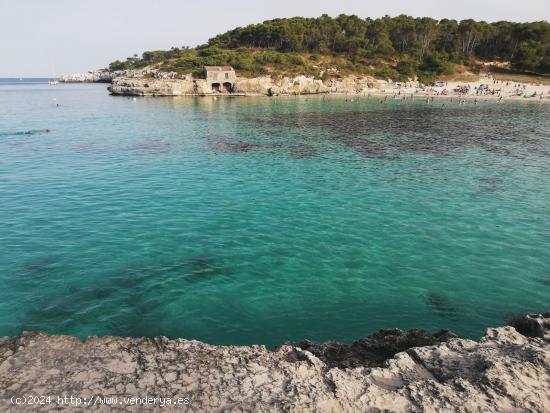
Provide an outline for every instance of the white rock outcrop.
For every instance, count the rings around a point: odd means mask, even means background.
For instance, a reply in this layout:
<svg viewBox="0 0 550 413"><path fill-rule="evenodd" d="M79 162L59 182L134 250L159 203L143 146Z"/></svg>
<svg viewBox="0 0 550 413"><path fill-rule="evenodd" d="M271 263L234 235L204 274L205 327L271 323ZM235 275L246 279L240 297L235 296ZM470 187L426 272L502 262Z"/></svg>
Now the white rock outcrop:
<svg viewBox="0 0 550 413"><path fill-rule="evenodd" d="M105 70L99 70L89 71L84 73L80 73L63 75L59 80L65 83L107 83L111 82L113 78L122 74L123 73L112 72L108 70L104 69Z"/></svg>

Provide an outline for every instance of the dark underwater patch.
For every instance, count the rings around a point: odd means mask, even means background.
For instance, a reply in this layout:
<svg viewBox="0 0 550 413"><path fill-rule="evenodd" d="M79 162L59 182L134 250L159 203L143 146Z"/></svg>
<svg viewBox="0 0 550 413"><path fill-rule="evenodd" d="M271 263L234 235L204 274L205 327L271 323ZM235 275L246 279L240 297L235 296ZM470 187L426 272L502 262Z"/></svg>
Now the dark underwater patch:
<svg viewBox="0 0 550 413"><path fill-rule="evenodd" d="M118 292L116 288L108 282L102 280L92 285L81 287L71 287L61 292L57 295L45 297L41 306L29 310L24 316L20 323L27 329L38 330L45 330L61 332L72 326L78 326L81 322L82 313L83 309L90 309L108 301L114 295Z"/></svg>
<svg viewBox="0 0 550 413"><path fill-rule="evenodd" d="M459 313L459 310L455 303L451 300L444 294L436 292L429 291L426 296L426 302L429 307L439 316L453 320L457 318Z"/></svg>
<svg viewBox="0 0 550 413"><path fill-rule="evenodd" d="M295 144L290 146L289 156L294 159L308 159L317 157L319 154L318 150L314 146L306 144L300 143L302 144Z"/></svg>
<svg viewBox="0 0 550 413"><path fill-rule="evenodd" d="M209 148L217 152L228 153L246 153L255 150L260 149L261 145L255 143L251 143L243 141L234 141L226 139L218 138L208 138L208 144Z"/></svg>
<svg viewBox="0 0 550 413"><path fill-rule="evenodd" d="M213 256L203 255L198 256L190 257L187 262L189 263L191 270L191 274L201 275L199 274L210 275L216 273L217 265L216 260Z"/></svg>
<svg viewBox="0 0 550 413"><path fill-rule="evenodd" d="M162 284L163 282L176 283L180 283L181 281L193 283L202 281L219 276L228 276L230 272L215 256L209 255L197 255L171 261L148 265L141 267L133 267L120 270L111 276L108 281L114 288L136 288L145 283L152 285Z"/></svg>
<svg viewBox="0 0 550 413"><path fill-rule="evenodd" d="M129 150L144 153L164 153L169 151L171 144L161 139L145 139L145 140L134 143L128 147Z"/></svg>
<svg viewBox="0 0 550 413"><path fill-rule="evenodd" d="M480 179L481 182L488 185L493 187L496 186L497 186L503 183L503 180L499 178L489 177L485 177Z"/></svg>
<svg viewBox="0 0 550 413"><path fill-rule="evenodd" d="M59 261L59 257L49 256L42 256L44 257L35 258L27 262L23 266L22 271L26 273L33 274L41 274L52 270L57 267Z"/></svg>
<svg viewBox="0 0 550 413"><path fill-rule="evenodd" d="M265 117L259 117L254 121L261 130L280 129L295 131L308 130L308 137L341 144L355 151L362 156L373 158L394 158L406 153L428 154L436 156L445 156L458 149L478 148L496 155L522 158L529 154L549 156L542 143L548 138L548 132L535 126L530 133L525 133L525 125L530 121L518 122L513 114L514 110L513 105L506 109L468 110L453 108L438 110L431 108L412 106L407 110L375 109L362 111L278 113ZM488 123L488 115L499 116L499 122Z"/></svg>
<svg viewBox="0 0 550 413"><path fill-rule="evenodd" d="M26 312L23 318L20 322L22 330L37 331L55 331L60 332L65 331L72 326L79 323L75 315L82 306L82 302L71 296L59 297L52 300L41 307L32 309Z"/></svg>
<svg viewBox="0 0 550 413"><path fill-rule="evenodd" d="M125 296L121 303L121 310L111 315L110 319L106 322L106 327L110 335L137 337L151 337L155 336L166 335L166 332L162 325L162 321L168 319L163 304L165 304L165 296L162 301L150 292L143 290L135 289Z"/></svg>
<svg viewBox="0 0 550 413"><path fill-rule="evenodd" d="M490 193L498 191L500 187L504 181L503 180L499 178L489 177L483 177L485 178L480 178L479 180L483 185L483 187L475 193L478 195L486 193Z"/></svg>
<svg viewBox="0 0 550 413"><path fill-rule="evenodd" d="M43 256L41 257L36 257L26 262L12 273L13 276L9 278L9 283L26 290L40 287L41 283L47 282L49 278L56 274L61 267L61 261L59 257L55 256Z"/></svg>
<svg viewBox="0 0 550 413"><path fill-rule="evenodd" d="M32 129L34 130L18 131L0 131L0 138L7 137L19 137L30 136L40 134L48 133L51 131L48 129Z"/></svg>

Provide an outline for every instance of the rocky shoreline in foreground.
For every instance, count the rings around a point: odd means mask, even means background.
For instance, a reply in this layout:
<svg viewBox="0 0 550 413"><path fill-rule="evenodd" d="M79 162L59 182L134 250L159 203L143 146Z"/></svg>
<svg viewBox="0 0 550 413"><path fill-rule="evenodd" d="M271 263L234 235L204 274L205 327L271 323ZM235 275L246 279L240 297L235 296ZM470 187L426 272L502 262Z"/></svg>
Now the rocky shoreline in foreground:
<svg viewBox="0 0 550 413"><path fill-rule="evenodd" d="M479 342L459 338L450 332L431 334L418 330L384 330L349 345L334 343L316 344L308 342L286 344L272 350L259 346L226 347L185 340L105 337L93 337L83 342L73 337L31 333L0 339L0 410L5 411L36 411L37 405L13 404L25 396L51 396L49 404L44 397L39 407L41 411L131 411L251 412L549 412L550 405L550 313L515 318L508 327L490 328Z"/></svg>

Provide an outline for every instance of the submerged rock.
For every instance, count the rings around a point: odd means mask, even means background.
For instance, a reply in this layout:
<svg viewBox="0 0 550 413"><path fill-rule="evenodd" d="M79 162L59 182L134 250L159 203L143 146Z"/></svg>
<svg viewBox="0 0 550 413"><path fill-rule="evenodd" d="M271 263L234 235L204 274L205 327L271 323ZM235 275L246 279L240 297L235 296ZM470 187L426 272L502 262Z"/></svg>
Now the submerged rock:
<svg viewBox="0 0 550 413"><path fill-rule="evenodd" d="M549 314L528 317L541 321L544 336L536 338L525 337L512 327L489 329L479 342L456 338L451 333L443 332L432 335L419 331L384 330L348 346L335 343L316 345L312 343L287 344L270 351L263 346L237 347L212 346L197 341L141 338L93 337L84 342L72 337L31 333L0 339L0 411L31 411L37 408L31 405L13 406L10 397L32 394L89 397L96 395L112 397L93 407L94 411L112 411L261 412L507 412L550 412L550 349ZM187 397L189 405L124 405L123 397ZM41 406L41 411L82 411L92 408L54 403Z"/></svg>
<svg viewBox="0 0 550 413"><path fill-rule="evenodd" d="M442 317L452 319L456 319L459 313L459 310L455 304L444 294L436 292L429 291L426 297L426 302L433 310L436 314Z"/></svg>
<svg viewBox="0 0 550 413"><path fill-rule="evenodd" d="M305 144L295 144L290 147L289 156L294 159L308 159L316 157L319 155L319 151L313 146Z"/></svg>

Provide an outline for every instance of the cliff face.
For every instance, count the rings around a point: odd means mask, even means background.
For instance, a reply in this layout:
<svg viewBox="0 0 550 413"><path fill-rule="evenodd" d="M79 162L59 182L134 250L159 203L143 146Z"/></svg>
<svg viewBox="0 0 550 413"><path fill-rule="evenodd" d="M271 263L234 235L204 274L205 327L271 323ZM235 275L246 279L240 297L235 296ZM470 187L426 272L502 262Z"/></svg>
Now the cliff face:
<svg viewBox="0 0 550 413"><path fill-rule="evenodd" d="M151 396L189 399L185 406L164 406L161 411L218 412L522 412L550 412L550 319L541 316L518 320L514 325L533 338L522 335L512 327L489 329L479 342L461 339L444 332L434 335L416 331L386 330L348 346L334 343L315 345L311 343L288 344L271 351L262 346L240 347L224 347L184 340L102 337L81 342L72 337L28 334L18 337L0 339L0 411L31 411L35 406L13 406L10 397L30 394L90 398L98 395L104 397L93 407L60 406L66 411L81 411L91 408L97 411L160 411L160 405L127 405L122 398ZM41 412L60 408L58 402L41 406ZM110 395L118 399L105 400Z"/></svg>
<svg viewBox="0 0 550 413"><path fill-rule="evenodd" d="M175 96L188 95L196 93L196 89L193 81L183 80L173 80L137 78L114 78L109 89L113 95L144 96Z"/></svg>
<svg viewBox="0 0 550 413"><path fill-rule="evenodd" d="M334 80L326 84L320 80L304 76L299 76L291 78L274 79L268 76L255 78L239 78L235 81L233 94L240 95L290 95L336 93L357 93L385 87L386 82L369 78L346 77L340 80ZM205 95L218 95L221 93L214 93L204 79L173 79L126 77L115 77L109 90L115 95L156 96Z"/></svg>

